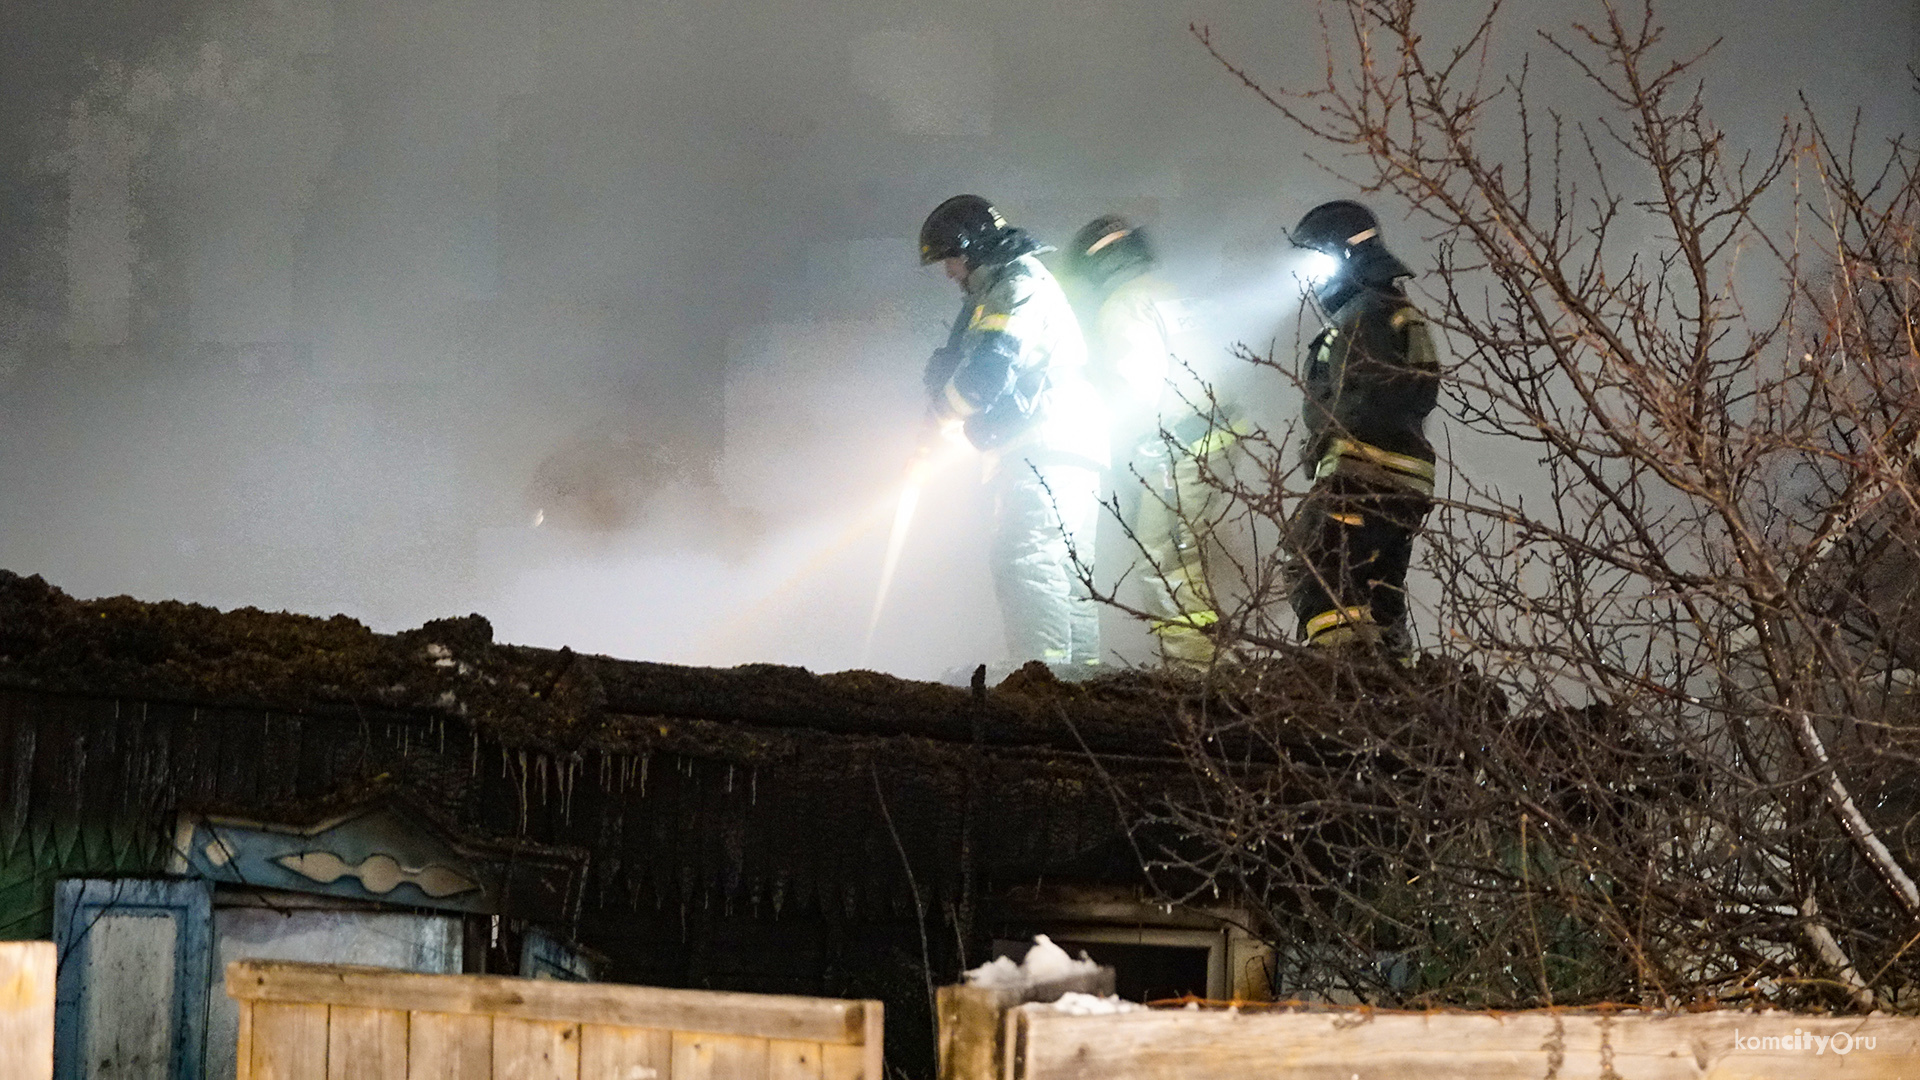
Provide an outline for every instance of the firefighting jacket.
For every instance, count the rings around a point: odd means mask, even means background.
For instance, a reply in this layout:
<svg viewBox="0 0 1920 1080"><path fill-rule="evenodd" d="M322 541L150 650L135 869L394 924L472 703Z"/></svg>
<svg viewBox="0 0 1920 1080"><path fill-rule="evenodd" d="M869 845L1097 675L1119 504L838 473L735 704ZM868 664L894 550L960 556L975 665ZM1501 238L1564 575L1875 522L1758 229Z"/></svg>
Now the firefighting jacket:
<svg viewBox="0 0 1920 1080"><path fill-rule="evenodd" d="M935 352L925 371L925 383L935 415L962 419L968 439L980 450L1008 450L1018 442L1103 464L1107 450L1098 417L1083 415L1094 403L1084 375L1085 347L1074 314L1057 282L1034 255L1024 255L1001 265L976 267L967 279L965 300L945 346Z"/></svg>
<svg viewBox="0 0 1920 1080"><path fill-rule="evenodd" d="M1114 287L1105 297L1096 313L1086 323L1089 350L1095 354L1095 384L1111 401L1120 402L1127 411L1145 413L1149 421L1154 413L1179 406L1172 384L1192 319L1171 288L1152 274L1139 274Z"/></svg>
<svg viewBox="0 0 1920 1080"><path fill-rule="evenodd" d="M1316 480L1338 475L1430 495L1433 491L1435 454L1424 433L1424 421L1437 402L1439 366L1430 331L1423 316L1398 290L1371 286L1360 288L1332 314L1331 324L1310 343L1307 356L1303 421L1309 436L1303 458Z"/></svg>

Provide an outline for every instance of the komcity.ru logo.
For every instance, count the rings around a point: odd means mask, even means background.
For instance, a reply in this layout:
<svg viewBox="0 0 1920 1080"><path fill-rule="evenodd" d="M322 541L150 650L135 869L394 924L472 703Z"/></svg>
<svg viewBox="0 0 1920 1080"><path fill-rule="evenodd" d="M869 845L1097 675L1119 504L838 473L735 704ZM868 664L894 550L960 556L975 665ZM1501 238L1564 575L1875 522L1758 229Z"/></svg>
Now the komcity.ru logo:
<svg viewBox="0 0 1920 1080"><path fill-rule="evenodd" d="M1803 1051L1821 1055L1830 1051L1838 1055L1845 1055L1855 1050L1874 1050L1878 1036L1870 1035L1855 1036L1851 1033L1843 1031L1828 1035L1820 1035L1797 1028L1789 1035L1743 1036L1736 1027L1733 1040L1735 1050L1763 1051Z"/></svg>

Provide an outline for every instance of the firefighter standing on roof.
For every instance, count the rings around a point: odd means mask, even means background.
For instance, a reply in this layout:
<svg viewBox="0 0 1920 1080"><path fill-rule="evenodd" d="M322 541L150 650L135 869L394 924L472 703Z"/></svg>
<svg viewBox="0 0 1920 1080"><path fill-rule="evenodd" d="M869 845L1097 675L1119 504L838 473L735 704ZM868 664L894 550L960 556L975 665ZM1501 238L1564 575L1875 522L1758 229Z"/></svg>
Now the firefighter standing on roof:
<svg viewBox="0 0 1920 1080"><path fill-rule="evenodd" d="M1329 324L1309 345L1303 379L1306 395L1303 418L1309 437L1303 460L1315 481L1289 532L1299 558L1291 600L1302 638L1312 645L1381 644L1398 653L1407 649L1405 582L1414 540L1432 502L1436 457L1424 433L1424 421L1437 402L1439 368L1428 325L1406 296L1400 282L1414 273L1384 247L1375 215L1357 203L1337 200L1309 210L1292 235L1294 244L1332 256L1337 265L1317 294Z"/></svg>
<svg viewBox="0 0 1920 1080"><path fill-rule="evenodd" d="M1015 660L1038 659L1061 665L1092 666L1100 661L1098 613L1074 563L1090 572L1099 510L1100 472L1106 465L1104 418L1084 375L1085 349L1077 322L1057 282L1035 256L1045 249L1024 230L1010 226L993 206L979 196L959 195L940 204L925 221L919 237L922 264L940 263L965 297L946 344L932 355L923 376L935 419L962 422L967 439L985 454L995 507L991 562L1009 650Z"/></svg>
<svg viewBox="0 0 1920 1080"><path fill-rule="evenodd" d="M1116 407L1117 427L1132 448L1129 468L1146 487L1127 516L1134 540L1151 566L1145 575L1152 629L1167 660L1198 667L1211 663L1216 650L1207 630L1220 620L1207 579L1203 545L1216 492L1204 479L1244 432L1215 393L1191 376L1192 348L1184 358L1181 347L1192 337L1188 307L1156 273L1154 249L1143 230L1118 215L1105 215L1082 227L1067 250L1067 273L1078 300L1093 359L1097 386ZM1121 479L1122 495L1134 494Z"/></svg>

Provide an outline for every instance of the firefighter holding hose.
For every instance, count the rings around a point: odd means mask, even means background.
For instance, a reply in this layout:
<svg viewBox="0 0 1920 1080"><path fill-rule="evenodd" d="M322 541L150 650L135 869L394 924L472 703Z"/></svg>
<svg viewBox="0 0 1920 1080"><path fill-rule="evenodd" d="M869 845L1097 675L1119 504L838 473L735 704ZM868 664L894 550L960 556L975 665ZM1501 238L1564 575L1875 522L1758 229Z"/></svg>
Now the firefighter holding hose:
<svg viewBox="0 0 1920 1080"><path fill-rule="evenodd" d="M968 441L986 456L994 515L990 559L1009 652L1014 660L1041 659L1067 673L1089 670L1101 660L1097 610L1081 577L1091 572L1101 476L1107 457L1104 416L1084 373L1085 348L1075 316L1057 281L1035 256L1047 250L1024 229L1013 227L987 200L975 195L958 195L938 205L925 220L918 239L921 264L940 264L964 295L947 340L930 358L923 377L934 419L962 424Z"/></svg>

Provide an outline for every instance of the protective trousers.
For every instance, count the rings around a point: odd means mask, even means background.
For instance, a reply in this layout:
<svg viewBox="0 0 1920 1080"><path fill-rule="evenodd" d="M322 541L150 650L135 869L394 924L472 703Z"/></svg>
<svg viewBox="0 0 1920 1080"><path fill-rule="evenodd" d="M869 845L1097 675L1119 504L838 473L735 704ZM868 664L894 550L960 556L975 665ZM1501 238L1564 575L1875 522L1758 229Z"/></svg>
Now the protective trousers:
<svg viewBox="0 0 1920 1080"><path fill-rule="evenodd" d="M1353 642L1380 643L1397 652L1407 648L1405 579L1410 565L1413 541L1432 505L1429 496L1400 487L1374 486L1347 476L1333 475L1318 481L1288 531L1297 556L1296 574L1290 597L1302 640L1311 645L1339 645Z"/></svg>
<svg viewBox="0 0 1920 1080"><path fill-rule="evenodd" d="M1051 463L1035 467L1027 460L1011 456L999 464L991 481L994 501L994 531L990 556L1010 656L1016 659L1038 659L1053 663L1092 664L1100 660L1098 612L1069 555L1069 537L1081 563L1091 568L1099 513L1100 474L1094 467Z"/></svg>
<svg viewBox="0 0 1920 1080"><path fill-rule="evenodd" d="M1151 568L1146 576L1150 608L1156 617L1150 625L1167 660L1202 667L1212 662L1216 647L1204 629L1217 623L1220 616L1207 578L1203 544L1211 530L1212 514L1221 495L1204 477L1225 467L1225 458L1236 444L1243 429L1223 419L1194 416L1170 430L1173 437L1196 436L1178 447L1158 439L1141 450L1142 472L1159 487L1143 494L1134 524L1135 537Z"/></svg>

